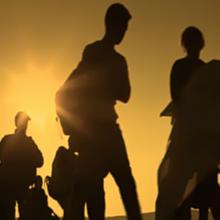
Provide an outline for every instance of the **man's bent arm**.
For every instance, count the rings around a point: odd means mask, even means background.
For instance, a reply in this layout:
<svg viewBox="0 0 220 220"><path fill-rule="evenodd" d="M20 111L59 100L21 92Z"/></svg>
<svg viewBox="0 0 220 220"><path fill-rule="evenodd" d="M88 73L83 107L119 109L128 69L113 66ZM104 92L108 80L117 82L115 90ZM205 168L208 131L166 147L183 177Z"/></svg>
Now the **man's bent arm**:
<svg viewBox="0 0 220 220"><path fill-rule="evenodd" d="M127 64L125 59L123 59L122 62L122 67L120 73L119 71L118 84L117 99L118 100L122 102L127 103L130 97L131 92L131 88L129 80L128 71L128 69Z"/></svg>

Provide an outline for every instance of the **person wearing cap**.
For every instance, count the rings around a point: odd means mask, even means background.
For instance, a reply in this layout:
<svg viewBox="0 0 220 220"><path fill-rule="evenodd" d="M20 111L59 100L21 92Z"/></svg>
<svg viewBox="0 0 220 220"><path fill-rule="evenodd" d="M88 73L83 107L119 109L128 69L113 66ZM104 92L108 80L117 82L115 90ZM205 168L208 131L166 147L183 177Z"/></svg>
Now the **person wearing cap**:
<svg viewBox="0 0 220 220"><path fill-rule="evenodd" d="M126 7L121 4L117 3L111 5L107 10L105 17L105 33L102 39L94 42L86 46L83 52L82 58L77 67L68 78L56 95L57 112L61 122L64 132L69 135L79 147L79 155L85 159L82 160L87 162L83 163L81 169L88 181L95 181L99 182L100 178L104 178L109 171L119 188L126 212L129 220L140 220L141 216L135 181L131 169L126 149L121 130L117 122L118 116L116 112L115 107L117 101L127 103L130 97L130 92L131 88L129 80L127 63L125 57L116 51L115 46L119 45L123 39L128 28L128 23L131 18L131 15ZM100 204L103 210L103 204Z"/></svg>
<svg viewBox="0 0 220 220"><path fill-rule="evenodd" d="M22 209L25 197L28 190L29 186L33 184L36 174L36 169L43 165L43 157L41 152L32 138L26 134L27 129L30 118L25 112L18 112L15 117L15 124L16 128L14 134L9 134L4 136L0 143L0 218L4 220L10 220L15 218L15 206L16 202L18 203L19 215L22 219Z"/></svg>

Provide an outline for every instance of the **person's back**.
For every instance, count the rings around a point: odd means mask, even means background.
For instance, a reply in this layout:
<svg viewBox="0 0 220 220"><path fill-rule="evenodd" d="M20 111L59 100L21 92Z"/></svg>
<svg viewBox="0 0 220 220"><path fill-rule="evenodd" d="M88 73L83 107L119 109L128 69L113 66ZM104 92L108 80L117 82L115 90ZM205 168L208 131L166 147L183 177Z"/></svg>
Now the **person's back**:
<svg viewBox="0 0 220 220"><path fill-rule="evenodd" d="M174 62L171 72L170 79L170 89L171 97L173 102L176 103L178 102L181 96L183 90L186 85L187 85L196 69L200 67L204 64L206 64L198 57L200 56L200 52L204 46L204 40L203 36L201 32L198 28L189 26L191 27L186 28L182 34L181 39L181 43L183 47L186 52L186 57L182 58Z"/></svg>
<svg viewBox="0 0 220 220"><path fill-rule="evenodd" d="M190 80L195 70L204 64L206 64L202 60L197 58L193 59L188 57L186 57L175 61L171 71L170 82L171 97L173 102L175 103L178 102L179 99L184 88Z"/></svg>
<svg viewBox="0 0 220 220"><path fill-rule="evenodd" d="M58 114L62 117L68 117L74 124L78 119L85 126L92 123L115 123L118 117L114 107L117 100L127 101L130 93L130 85L129 83L127 66L125 58L114 50L114 48L109 47L104 40L100 40L86 46L81 61L77 67L68 78L61 89L57 94L57 98L56 98L58 105L65 106L67 107L67 114L62 115L62 108L58 110ZM62 98L64 97L66 92L66 100Z"/></svg>
<svg viewBox="0 0 220 220"><path fill-rule="evenodd" d="M120 99L123 95L124 90L129 90L129 82L127 76L127 65L124 57L119 54L112 48L107 46L103 40L99 40L89 45L85 48L82 60L78 68L83 70L82 75L82 79L86 79L87 83L84 88L84 90L86 93L86 100L81 100L86 106L85 110L92 119L100 121L109 122L115 122L117 118L117 115L114 109L114 105L116 104L116 100Z"/></svg>

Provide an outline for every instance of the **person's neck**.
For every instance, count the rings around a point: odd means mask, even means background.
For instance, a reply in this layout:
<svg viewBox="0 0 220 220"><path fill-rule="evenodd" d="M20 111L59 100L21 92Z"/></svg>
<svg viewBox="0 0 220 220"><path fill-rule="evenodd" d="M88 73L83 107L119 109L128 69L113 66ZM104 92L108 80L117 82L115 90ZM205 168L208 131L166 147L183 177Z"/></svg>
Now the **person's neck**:
<svg viewBox="0 0 220 220"><path fill-rule="evenodd" d="M115 44L112 40L112 38L108 35L106 33L102 39L102 43L103 42L105 46L111 49L114 49Z"/></svg>
<svg viewBox="0 0 220 220"><path fill-rule="evenodd" d="M188 52L187 54L187 58L192 59L199 59L200 53L198 52Z"/></svg>
<svg viewBox="0 0 220 220"><path fill-rule="evenodd" d="M25 137L26 133L26 130L24 129L20 129L16 128L15 133L20 135L24 135Z"/></svg>

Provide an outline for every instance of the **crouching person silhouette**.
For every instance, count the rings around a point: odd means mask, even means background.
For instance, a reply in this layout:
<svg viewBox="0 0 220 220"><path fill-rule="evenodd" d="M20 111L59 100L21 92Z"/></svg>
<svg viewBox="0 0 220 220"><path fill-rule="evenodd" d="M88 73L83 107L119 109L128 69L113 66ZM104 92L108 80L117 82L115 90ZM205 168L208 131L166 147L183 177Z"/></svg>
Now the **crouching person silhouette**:
<svg viewBox="0 0 220 220"><path fill-rule="evenodd" d="M58 217L48 205L47 195L46 195L44 190L42 187L42 182L43 184L42 178L41 176L37 176L34 183L33 187L29 189L24 204L24 213L22 219L23 220L59 220L59 218Z"/></svg>
<svg viewBox="0 0 220 220"><path fill-rule="evenodd" d="M17 201L18 205L20 219L22 219L24 202L30 185L32 185L35 179L36 173L36 168L43 166L43 157L40 151L32 138L26 135L29 120L30 120L29 116L23 112L18 112L15 117L15 122L16 128L15 133L4 136L0 143L0 205L0 218L3 220L10 220L15 219L15 206Z"/></svg>

